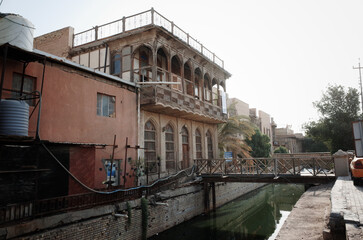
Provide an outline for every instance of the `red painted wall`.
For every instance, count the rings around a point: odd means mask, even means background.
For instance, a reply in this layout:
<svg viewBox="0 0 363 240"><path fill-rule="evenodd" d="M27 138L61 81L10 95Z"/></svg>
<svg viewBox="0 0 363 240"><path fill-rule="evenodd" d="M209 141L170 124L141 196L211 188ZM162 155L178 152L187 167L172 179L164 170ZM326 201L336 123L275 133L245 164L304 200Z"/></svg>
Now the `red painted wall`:
<svg viewBox="0 0 363 240"><path fill-rule="evenodd" d="M54 63L47 62L46 66L43 90L40 124L40 139L56 142L103 144L112 145L116 134L116 142L115 159L125 159L126 136L130 145L134 146L137 142L137 108L136 93L116 85L116 84L93 74L83 72L74 68ZM110 158L112 151L112 147L108 146L104 148L97 147L93 152L80 146L74 146L70 155L70 170L93 188L102 188L106 187L102 183L106 174L103 168L102 158ZM97 115L97 92L116 97L115 107L116 117L112 118ZM22 64L15 61L7 60L4 87L11 89L12 84L13 72L22 73ZM37 78L37 90L41 90L41 82L43 70L43 65L38 63L30 63L26 69L25 74ZM35 136L37 110L30 120L29 135ZM81 190L74 185L74 180L70 180L70 193L75 193ZM129 148L127 156L136 159L136 151ZM4 91L3 98L10 97ZM87 177L83 168L87 168ZM0 72L2 63L0 59Z"/></svg>

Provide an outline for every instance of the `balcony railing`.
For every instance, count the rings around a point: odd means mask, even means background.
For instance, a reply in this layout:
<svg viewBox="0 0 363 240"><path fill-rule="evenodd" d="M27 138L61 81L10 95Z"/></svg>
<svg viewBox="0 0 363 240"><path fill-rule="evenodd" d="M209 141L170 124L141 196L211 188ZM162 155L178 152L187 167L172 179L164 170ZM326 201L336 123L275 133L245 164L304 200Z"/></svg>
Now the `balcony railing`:
<svg viewBox="0 0 363 240"><path fill-rule="evenodd" d="M130 16L108 23L98 26L96 26L91 29L75 34L73 38L73 45L74 47L89 43L98 40L113 36L122 33L133 30L150 25L154 25L159 26L163 28L199 52L204 56L217 65L224 68L224 61L221 59L195 39L172 22L160 14L152 8L153 9Z"/></svg>
<svg viewBox="0 0 363 240"><path fill-rule="evenodd" d="M224 121L227 119L227 115L223 114L221 106L213 105L212 103L203 101L179 91L163 86L154 85L152 86L143 86L141 89L141 104L143 105L160 103L165 106L169 106L174 109L178 109L181 111L189 112L191 116L202 115L207 118L211 118L220 121Z"/></svg>

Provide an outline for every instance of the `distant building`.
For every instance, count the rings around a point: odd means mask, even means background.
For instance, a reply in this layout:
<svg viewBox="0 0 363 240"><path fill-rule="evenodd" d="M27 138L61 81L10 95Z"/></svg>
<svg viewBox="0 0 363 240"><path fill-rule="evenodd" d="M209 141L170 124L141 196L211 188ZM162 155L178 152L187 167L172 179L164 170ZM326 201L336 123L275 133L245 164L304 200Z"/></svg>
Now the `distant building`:
<svg viewBox="0 0 363 240"><path fill-rule="evenodd" d="M263 111L259 110L257 115L257 111L256 108L249 108L249 104L246 103L236 98L231 98L227 100L227 104L229 108L229 116L234 116L239 115L247 117L249 117L251 122L257 126L261 133L266 135L269 137L271 146L273 145L273 134L272 136L273 130L273 123L272 119L269 114L268 114Z"/></svg>
<svg viewBox="0 0 363 240"><path fill-rule="evenodd" d="M273 144L273 147L276 148L281 146L286 147L289 151L289 153L298 153L302 152L302 144L304 137L302 133L296 133L296 135L293 131L289 125L284 128L276 128L275 131L275 136Z"/></svg>

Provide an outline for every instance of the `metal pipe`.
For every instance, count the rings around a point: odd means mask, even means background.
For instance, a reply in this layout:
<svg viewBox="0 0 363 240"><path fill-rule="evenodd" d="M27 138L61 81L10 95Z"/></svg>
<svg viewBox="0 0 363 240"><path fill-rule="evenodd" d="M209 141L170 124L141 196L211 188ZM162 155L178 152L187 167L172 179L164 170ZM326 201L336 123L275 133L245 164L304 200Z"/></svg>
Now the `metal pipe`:
<svg viewBox="0 0 363 240"><path fill-rule="evenodd" d="M169 207L167 206L169 206L168 203L159 202L155 202L155 205L160 205Z"/></svg>
<svg viewBox="0 0 363 240"><path fill-rule="evenodd" d="M136 82L137 84L142 85L179 85L182 83L178 82Z"/></svg>
<svg viewBox="0 0 363 240"><path fill-rule="evenodd" d="M23 63L22 77L21 81L20 96L24 95L23 94L24 80L25 76L25 72L27 65L27 63Z"/></svg>
<svg viewBox="0 0 363 240"><path fill-rule="evenodd" d="M114 155L115 145L116 139L116 135L114 135L114 140L112 154L111 159L110 174L108 184L108 188L110 187L111 183L112 170L113 166Z"/></svg>
<svg viewBox="0 0 363 240"><path fill-rule="evenodd" d="M1 100L3 88L4 79L5 75L6 62L8 51L8 45L6 44L4 48L3 64L2 69L1 79L0 86L0 100Z"/></svg>
<svg viewBox="0 0 363 240"><path fill-rule="evenodd" d="M43 63L43 71L42 78L41 89L42 90L40 91L42 95L43 91L44 79L45 75L46 63L46 58L44 58Z"/></svg>
<svg viewBox="0 0 363 240"><path fill-rule="evenodd" d="M39 94L39 104L38 117L37 121L36 136L36 140L40 140L39 132L40 120L41 110L42 100L42 96L40 92L38 91L34 91Z"/></svg>
<svg viewBox="0 0 363 240"><path fill-rule="evenodd" d="M104 74L106 71L107 60L108 50L108 45L109 44L105 43L106 47L105 57L104 64Z"/></svg>
<svg viewBox="0 0 363 240"><path fill-rule="evenodd" d="M126 137L125 153L124 168L124 177L123 175L124 183L124 188L126 188L126 170L127 164L126 166L127 162L127 158L128 144L128 137Z"/></svg>
<svg viewBox="0 0 363 240"><path fill-rule="evenodd" d="M113 216L118 217L128 218L128 215L126 214L113 213Z"/></svg>

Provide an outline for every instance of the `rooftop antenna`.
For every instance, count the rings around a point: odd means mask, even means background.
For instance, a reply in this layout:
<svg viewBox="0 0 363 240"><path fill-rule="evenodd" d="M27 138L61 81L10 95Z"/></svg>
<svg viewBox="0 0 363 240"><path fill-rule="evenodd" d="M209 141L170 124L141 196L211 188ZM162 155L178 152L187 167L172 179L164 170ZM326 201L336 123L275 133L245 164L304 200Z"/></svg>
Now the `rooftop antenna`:
<svg viewBox="0 0 363 240"><path fill-rule="evenodd" d="M359 71L359 82L361 93L361 98L362 110L362 114L363 112L363 94L362 85L362 81L361 70L363 67L361 67L360 62L360 58L357 60L359 60L358 67L354 67L353 65L353 69L358 69Z"/></svg>

